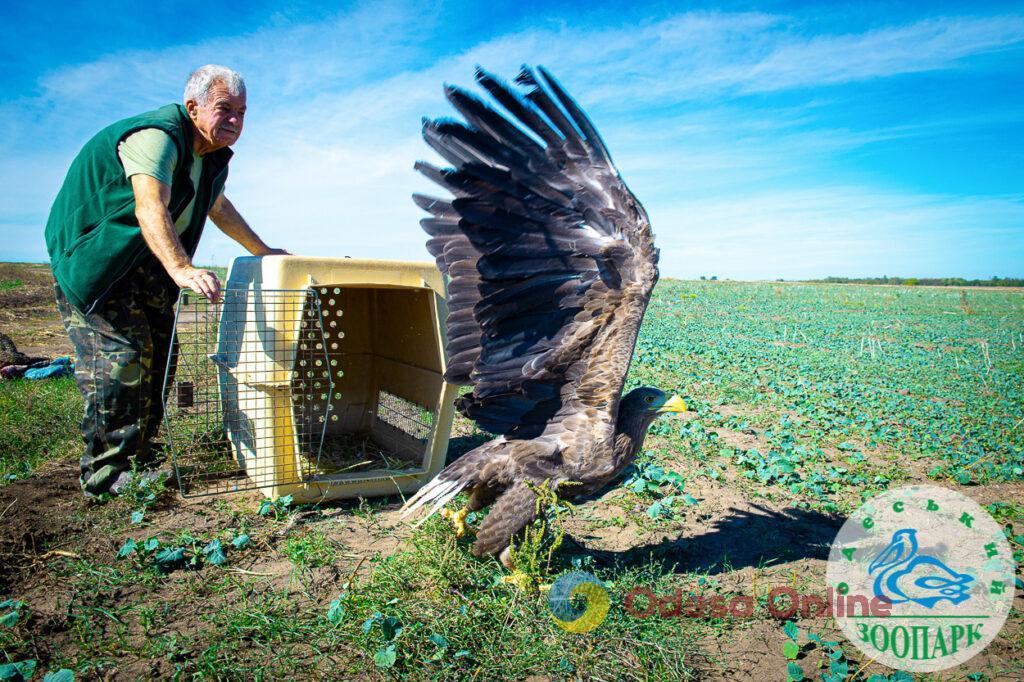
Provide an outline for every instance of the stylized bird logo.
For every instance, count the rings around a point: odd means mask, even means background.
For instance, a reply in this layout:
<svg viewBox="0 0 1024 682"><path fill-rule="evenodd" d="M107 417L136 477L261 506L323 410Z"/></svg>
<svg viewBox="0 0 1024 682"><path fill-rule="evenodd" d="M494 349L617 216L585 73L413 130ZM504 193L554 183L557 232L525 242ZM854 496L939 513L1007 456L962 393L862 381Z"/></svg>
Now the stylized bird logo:
<svg viewBox="0 0 1024 682"><path fill-rule="evenodd" d="M930 609L943 599L957 604L970 598L969 587L974 580L972 575L955 571L935 557L918 553L917 529L906 528L895 531L889 545L878 554L868 567L868 575L878 572L873 586L875 596L892 604L912 602ZM909 596L908 591L912 594L925 593L931 596Z"/></svg>

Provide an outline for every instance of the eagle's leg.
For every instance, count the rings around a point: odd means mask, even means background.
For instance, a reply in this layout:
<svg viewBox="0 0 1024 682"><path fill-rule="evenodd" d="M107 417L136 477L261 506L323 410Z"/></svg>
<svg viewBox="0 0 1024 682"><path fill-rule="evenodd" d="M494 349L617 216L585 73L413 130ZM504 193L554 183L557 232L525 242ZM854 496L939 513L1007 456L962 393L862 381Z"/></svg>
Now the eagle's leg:
<svg viewBox="0 0 1024 682"><path fill-rule="evenodd" d="M508 575L503 577L501 582L514 585L525 590L534 588L536 582L533 577L515 567L512 555L511 541L520 534L536 517L536 493L523 482L518 482L499 497L479 529L472 551L477 556L496 556L505 568L512 572Z"/></svg>
<svg viewBox="0 0 1024 682"><path fill-rule="evenodd" d="M514 562L512 558L512 548L510 544L503 550L499 556L499 560L505 568L511 571L515 570Z"/></svg>

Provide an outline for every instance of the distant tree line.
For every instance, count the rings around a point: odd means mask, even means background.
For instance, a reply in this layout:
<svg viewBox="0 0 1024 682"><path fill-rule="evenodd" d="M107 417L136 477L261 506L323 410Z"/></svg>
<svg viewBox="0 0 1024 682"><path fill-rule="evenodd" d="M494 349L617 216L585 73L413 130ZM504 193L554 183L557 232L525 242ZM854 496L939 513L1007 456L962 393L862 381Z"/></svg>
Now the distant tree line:
<svg viewBox="0 0 1024 682"><path fill-rule="evenodd" d="M822 279L806 280L813 282L852 284L864 284L940 286L1024 287L1024 278L1007 278L993 277L989 279L966 279L957 277L937 278L913 277L884 277L866 278L831 277Z"/></svg>

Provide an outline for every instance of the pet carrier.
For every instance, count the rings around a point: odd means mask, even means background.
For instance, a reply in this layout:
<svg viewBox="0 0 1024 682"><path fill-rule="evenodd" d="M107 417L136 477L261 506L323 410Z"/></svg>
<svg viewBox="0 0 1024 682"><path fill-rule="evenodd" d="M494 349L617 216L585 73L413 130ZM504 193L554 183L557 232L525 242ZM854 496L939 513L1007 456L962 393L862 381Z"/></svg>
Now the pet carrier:
<svg viewBox="0 0 1024 682"><path fill-rule="evenodd" d="M438 473L444 464L457 389L443 381L445 292L442 276L431 263L277 256L234 259L219 303L213 305L197 294L182 291L178 303L172 352L164 387L167 437L183 494L192 495L256 488L271 498L289 494L299 502L411 492Z"/></svg>

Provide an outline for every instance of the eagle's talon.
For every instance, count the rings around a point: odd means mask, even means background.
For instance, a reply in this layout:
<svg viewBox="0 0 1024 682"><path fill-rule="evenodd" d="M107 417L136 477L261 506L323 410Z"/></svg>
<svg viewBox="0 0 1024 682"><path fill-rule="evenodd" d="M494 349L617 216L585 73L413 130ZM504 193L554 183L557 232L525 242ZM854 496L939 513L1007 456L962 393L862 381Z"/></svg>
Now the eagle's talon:
<svg viewBox="0 0 1024 682"><path fill-rule="evenodd" d="M467 508L465 507L456 512L443 508L440 512L441 515L452 522L454 529L454 533L457 538L463 537L469 529L466 524L465 520L469 512Z"/></svg>
<svg viewBox="0 0 1024 682"><path fill-rule="evenodd" d="M513 586L523 591L529 592L538 589L537 582L531 575L519 570L515 570L510 574L502 577L499 583Z"/></svg>

